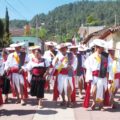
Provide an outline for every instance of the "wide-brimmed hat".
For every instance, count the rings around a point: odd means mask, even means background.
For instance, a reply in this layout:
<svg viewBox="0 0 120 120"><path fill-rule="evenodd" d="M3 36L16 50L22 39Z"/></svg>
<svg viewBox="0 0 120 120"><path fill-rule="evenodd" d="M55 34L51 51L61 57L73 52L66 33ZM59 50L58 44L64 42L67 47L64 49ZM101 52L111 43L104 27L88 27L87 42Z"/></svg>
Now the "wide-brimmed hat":
<svg viewBox="0 0 120 120"><path fill-rule="evenodd" d="M9 46L13 48L14 48L22 46L26 45L25 44L24 42L19 42L21 43L14 43Z"/></svg>
<svg viewBox="0 0 120 120"><path fill-rule="evenodd" d="M29 51L30 50L40 49L40 46L37 45L29 47Z"/></svg>
<svg viewBox="0 0 120 120"><path fill-rule="evenodd" d="M4 48L8 51L14 51L16 49L12 47L6 47L8 48Z"/></svg>
<svg viewBox="0 0 120 120"><path fill-rule="evenodd" d="M56 48L59 49L65 48L69 46L65 43L62 43L58 45L57 44Z"/></svg>
<svg viewBox="0 0 120 120"><path fill-rule="evenodd" d="M78 47L78 51L85 51L84 47L80 46Z"/></svg>
<svg viewBox="0 0 120 120"><path fill-rule="evenodd" d="M74 45L72 45L67 48L71 49L76 49L80 46Z"/></svg>
<svg viewBox="0 0 120 120"><path fill-rule="evenodd" d="M97 46L105 48L107 48L107 45L105 40L101 39L94 39L93 42L92 44L91 42L92 46Z"/></svg>
<svg viewBox="0 0 120 120"><path fill-rule="evenodd" d="M49 42L45 42L45 45L50 46L56 46L58 44L56 42L50 41Z"/></svg>

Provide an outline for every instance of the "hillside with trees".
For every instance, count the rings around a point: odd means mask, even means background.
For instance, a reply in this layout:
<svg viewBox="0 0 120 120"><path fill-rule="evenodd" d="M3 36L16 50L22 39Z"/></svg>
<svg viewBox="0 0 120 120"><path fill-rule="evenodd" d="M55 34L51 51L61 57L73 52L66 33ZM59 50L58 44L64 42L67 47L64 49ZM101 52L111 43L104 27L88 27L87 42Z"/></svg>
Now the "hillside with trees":
<svg viewBox="0 0 120 120"><path fill-rule="evenodd" d="M94 1L85 0L77 2L76 2L64 5L61 6L56 8L52 11L50 11L47 15L43 14L44 13L34 16L30 23L33 28L36 28L36 26L44 28L47 32L47 36L46 39L53 39L62 40L64 41L69 39L74 35L76 34L78 30L82 23L85 26L99 26L101 25L110 26L114 25L115 21L115 15L116 17L116 23L119 24L120 22L120 0L113 1L109 0L105 1ZM22 21L20 21L20 24L22 24ZM11 25L10 25L11 27L13 26ZM34 35L33 33L32 35ZM15 23L14 24L15 26Z"/></svg>

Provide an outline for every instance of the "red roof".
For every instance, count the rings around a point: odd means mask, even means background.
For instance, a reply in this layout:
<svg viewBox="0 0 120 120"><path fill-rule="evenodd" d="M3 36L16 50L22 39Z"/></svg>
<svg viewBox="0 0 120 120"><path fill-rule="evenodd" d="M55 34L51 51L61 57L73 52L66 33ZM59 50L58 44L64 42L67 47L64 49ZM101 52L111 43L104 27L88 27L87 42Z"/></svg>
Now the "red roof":
<svg viewBox="0 0 120 120"><path fill-rule="evenodd" d="M99 38L104 39L105 38L112 33L114 33L120 31L120 26L114 26L112 27L103 29L99 31L92 33L85 38L82 42L84 44L85 44L93 37L97 36Z"/></svg>
<svg viewBox="0 0 120 120"><path fill-rule="evenodd" d="M15 36L24 36L24 29L10 29L10 33L12 37Z"/></svg>

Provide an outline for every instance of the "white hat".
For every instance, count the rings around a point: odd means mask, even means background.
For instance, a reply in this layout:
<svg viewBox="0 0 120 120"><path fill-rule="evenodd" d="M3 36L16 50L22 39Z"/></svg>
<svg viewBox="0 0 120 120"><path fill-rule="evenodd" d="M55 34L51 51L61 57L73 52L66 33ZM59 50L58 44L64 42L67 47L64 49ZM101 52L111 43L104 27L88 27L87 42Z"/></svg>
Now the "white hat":
<svg viewBox="0 0 120 120"><path fill-rule="evenodd" d="M65 46L69 46L68 47L73 45L71 44L73 43L69 42L64 43L67 45Z"/></svg>
<svg viewBox="0 0 120 120"><path fill-rule="evenodd" d="M63 48L68 47L66 43L62 43L58 45L57 44L56 48L59 49Z"/></svg>
<svg viewBox="0 0 120 120"><path fill-rule="evenodd" d="M101 39L94 39L92 44L94 45L92 46L97 46L105 48L107 47L106 41L105 41Z"/></svg>
<svg viewBox="0 0 120 120"><path fill-rule="evenodd" d="M94 43L95 42L91 42L89 45L89 48L93 48L95 46Z"/></svg>
<svg viewBox="0 0 120 120"><path fill-rule="evenodd" d="M50 46L56 46L58 44L56 42L50 41L49 42L45 42L45 45Z"/></svg>
<svg viewBox="0 0 120 120"><path fill-rule="evenodd" d="M19 43L14 43L10 45L10 47L15 48L15 47L19 47L25 45L25 43L23 42Z"/></svg>
<svg viewBox="0 0 120 120"><path fill-rule="evenodd" d="M25 44L25 42L24 42L17 43L21 46L24 46Z"/></svg>
<svg viewBox="0 0 120 120"><path fill-rule="evenodd" d="M78 51L85 51L85 49L84 48L80 46L79 48L78 46Z"/></svg>
<svg viewBox="0 0 120 120"><path fill-rule="evenodd" d="M29 47L29 51L30 50L40 49L40 46L37 45Z"/></svg>
<svg viewBox="0 0 120 120"><path fill-rule="evenodd" d="M8 48L4 48L9 51L14 51L16 49L12 47L6 47Z"/></svg>
<svg viewBox="0 0 120 120"><path fill-rule="evenodd" d="M20 45L15 43L13 44L11 44L10 47L15 48L15 47L19 47Z"/></svg>
<svg viewBox="0 0 120 120"><path fill-rule="evenodd" d="M69 45L69 49L74 49L79 47L76 45L71 45L70 47Z"/></svg>

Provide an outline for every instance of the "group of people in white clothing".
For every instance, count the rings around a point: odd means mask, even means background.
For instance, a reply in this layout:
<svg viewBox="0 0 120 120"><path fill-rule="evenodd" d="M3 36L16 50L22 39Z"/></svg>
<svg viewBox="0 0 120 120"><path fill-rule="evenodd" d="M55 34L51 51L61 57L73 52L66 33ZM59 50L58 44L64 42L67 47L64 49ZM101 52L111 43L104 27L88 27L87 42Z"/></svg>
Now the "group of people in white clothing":
<svg viewBox="0 0 120 120"><path fill-rule="evenodd" d="M100 110L104 110L104 106L111 106L112 108L116 108L115 100L114 99L117 92L120 86L120 62L119 55L117 58L115 55L116 48L113 47L111 43L104 41L106 40L98 39L93 40L91 48L87 49L82 45L77 45L70 43L62 43L58 44L52 41L46 42L44 43L47 48L43 55L40 46L33 46L29 47L27 51L24 46L25 43L17 43L11 44L9 48L4 48L2 54L2 61L0 69L0 105L7 103L9 98L8 94L12 91L14 97L17 97L16 104L21 103L21 105L25 105L27 103L28 93L28 87L30 90L30 96L36 96L38 103L38 108L44 107L43 102L44 94L45 90L49 92L51 88L50 85L51 81L53 81L53 100L57 101L58 97L61 96L62 100L59 106L73 107L76 101L76 90L79 89L79 95L80 99L83 99L83 107L89 107L90 95L92 99L92 103L90 107L93 111L98 106ZM83 96L83 88L85 91L85 96ZM1 95L4 94L4 96Z"/></svg>

